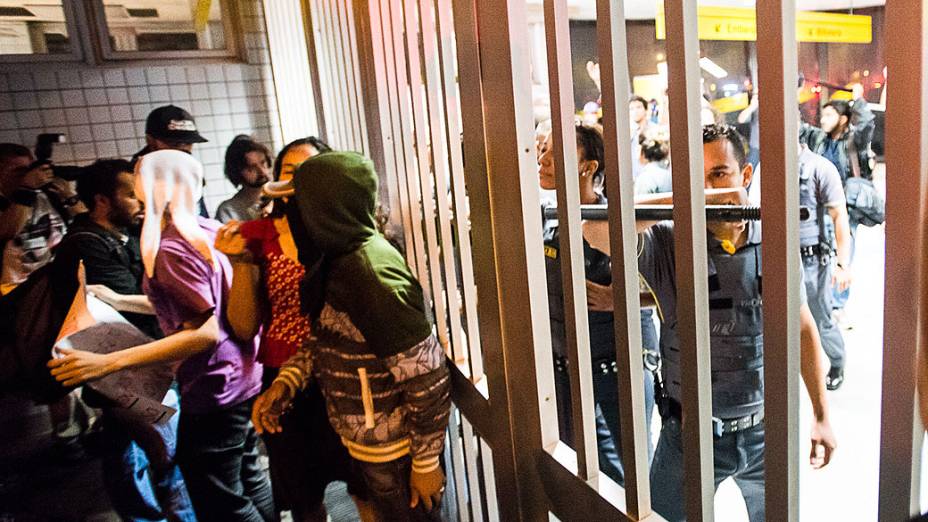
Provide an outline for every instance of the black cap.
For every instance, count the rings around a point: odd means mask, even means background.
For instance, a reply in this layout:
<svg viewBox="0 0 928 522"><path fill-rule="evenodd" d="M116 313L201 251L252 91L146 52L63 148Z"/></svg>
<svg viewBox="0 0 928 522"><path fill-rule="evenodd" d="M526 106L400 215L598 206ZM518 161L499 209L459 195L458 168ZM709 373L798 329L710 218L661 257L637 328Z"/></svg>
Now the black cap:
<svg viewBox="0 0 928 522"><path fill-rule="evenodd" d="M159 139L177 143L201 143L209 141L198 133L194 119L190 113L179 107L172 105L167 105L155 109L149 113L146 122L145 133Z"/></svg>

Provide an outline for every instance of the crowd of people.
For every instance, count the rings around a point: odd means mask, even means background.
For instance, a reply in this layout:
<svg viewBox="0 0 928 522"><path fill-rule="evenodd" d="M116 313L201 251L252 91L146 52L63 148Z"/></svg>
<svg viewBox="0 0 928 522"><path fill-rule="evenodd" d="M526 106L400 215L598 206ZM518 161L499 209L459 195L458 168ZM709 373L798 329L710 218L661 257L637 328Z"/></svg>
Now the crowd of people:
<svg viewBox="0 0 928 522"><path fill-rule="evenodd" d="M55 177L55 166L37 161L29 149L15 144L0 144L4 301L40 299L40 289L51 288L49 300L64 313L73 300L81 272L88 292L117 311L151 341L108 353L83 350L47 346L45 375L59 384L54 389L27 382L23 389L49 405L56 444L74 449L90 430L107 442L100 447L104 482L113 509L125 520L271 521L287 510L295 521L326 520L325 491L330 482L345 481L362 520L439 520L445 484L442 455L450 405L448 370L424 305L422 289L400 254L379 230L378 178L371 162L357 153L334 151L315 136L289 142L277 155L248 135L237 136L226 150L225 174L240 191L219 206L215 220L207 218L203 202L204 168L191 154L194 144L204 142L192 115L180 108L166 105L151 112L145 125L146 147L130 160L102 159L84 168L74 183ZM171 368L174 382L161 401L178 412L158 422L145 421L92 384L108 375L152 367ZM262 450L269 456L269 474L258 460Z"/></svg>
<svg viewBox="0 0 928 522"><path fill-rule="evenodd" d="M443 454L450 404L450 382L443 351L436 339L420 286L397 249L383 233L377 198L378 178L371 161L355 153L336 151L314 136L292 141L276 153L248 135L236 136L225 152L225 175L238 190L209 218L203 201L204 169L191 153L195 144L205 142L192 115L177 106L152 110L145 127L146 146L130 160L104 158L86 167L74 184L55 175L55 167L19 144L0 144L0 241L3 251L0 285L5 300L25 299L38 288L57 290L56 307L70 305L82 272L87 290L150 338L149 342L107 354L49 346L45 376L60 387L34 394L49 406L56 443L71 448L92 423L108 440L103 458L105 485L116 513L129 520L275 521L286 510L297 520L326 520L323 498L329 482L345 481L362 520L439 520L445 484ZM820 127L804 124L800 132L799 179L800 205L810 211L800 224L801 288L801 373L813 405L811 466L826 466L836 445L828 413L826 390L837 390L844 382L845 349L837 318L849 292L857 220L849 216L844 189L850 178L871 178L873 116L860 100L850 104L834 100L824 106ZM759 222L708 222L709 308L716 485L729 476L742 488L751 521L764 520L764 442L761 229ZM672 222L638 222L645 416L649 431L655 405L662 420L657 447L649 446L653 506L667 520L683 520L682 397ZM624 481L608 229L605 222L586 221L583 232L599 468L619 484ZM702 131L707 203L742 205L759 202L759 145L754 126L748 143L734 127L708 120ZM635 95L629 102L636 203L673 203L669 136L647 100ZM174 382L161 401L178 412L161 423L142 422L89 384L114 373L154 366L171 367ZM558 224L549 218L543 228L560 434L569 445L573 437ZM580 204L605 204L606 147L598 124L580 121L576 127ZM550 124L537 126L539 188L557 190ZM756 121L757 94L738 121ZM262 450L269 456L269 475L258 462Z"/></svg>

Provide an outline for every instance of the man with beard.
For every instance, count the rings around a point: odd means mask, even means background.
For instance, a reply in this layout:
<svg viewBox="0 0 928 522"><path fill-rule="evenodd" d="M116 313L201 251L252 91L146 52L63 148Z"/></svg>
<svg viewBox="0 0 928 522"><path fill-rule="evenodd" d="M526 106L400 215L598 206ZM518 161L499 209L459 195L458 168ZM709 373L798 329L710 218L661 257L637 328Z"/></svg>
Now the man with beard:
<svg viewBox="0 0 928 522"><path fill-rule="evenodd" d="M228 180L239 189L237 193L219 205L215 218L224 223L231 221L250 221L261 217L266 203L262 196L262 186L270 180L272 159L270 152L267 147L247 135L238 135L232 142L226 150L224 171Z"/></svg>
<svg viewBox="0 0 928 522"><path fill-rule="evenodd" d="M154 338L163 337L151 304L141 289L143 269L137 232L143 209L134 192L134 175L130 162L118 159L96 161L80 178L77 186L78 196L90 211L76 217L59 247L53 268L53 277L62 282L57 288L73 288L79 261L83 260L88 288L98 298L108 303L139 329ZM182 475L174 460L178 415L164 425L154 426L126 418L106 399L85 388L82 396L90 404L104 409L105 454L103 460L105 485L114 508L122 518L129 520L196 520ZM178 409L177 393L172 389L165 395L165 404Z"/></svg>

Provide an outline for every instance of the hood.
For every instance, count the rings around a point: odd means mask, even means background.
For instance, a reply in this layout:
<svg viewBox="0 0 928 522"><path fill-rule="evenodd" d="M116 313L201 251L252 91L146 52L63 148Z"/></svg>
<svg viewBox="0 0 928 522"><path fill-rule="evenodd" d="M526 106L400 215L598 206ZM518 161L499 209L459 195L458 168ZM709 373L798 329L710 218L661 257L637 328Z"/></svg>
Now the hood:
<svg viewBox="0 0 928 522"><path fill-rule="evenodd" d="M302 163L295 174L293 181L296 202L311 245L296 244L301 248L315 248L328 257L333 258L356 250L371 238L377 236L375 214L378 189L378 178L371 161L358 153L350 152L328 152L314 157Z"/></svg>
<svg viewBox="0 0 928 522"><path fill-rule="evenodd" d="M203 229L199 226L197 201L202 197L203 167L192 155L176 150L163 150L145 154L135 166L135 189L137 197L144 203L144 216L140 244L146 275L153 277L155 262L161 239L162 223L165 212L169 213L173 224L183 238L195 248L205 260L218 270L218 261L212 249L212 245Z"/></svg>

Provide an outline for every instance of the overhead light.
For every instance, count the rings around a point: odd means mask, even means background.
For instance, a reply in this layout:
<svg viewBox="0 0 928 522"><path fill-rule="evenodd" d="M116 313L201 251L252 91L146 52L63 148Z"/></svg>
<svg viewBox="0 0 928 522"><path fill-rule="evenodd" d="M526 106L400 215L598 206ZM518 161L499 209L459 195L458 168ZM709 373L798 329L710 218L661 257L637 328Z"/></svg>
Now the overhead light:
<svg viewBox="0 0 928 522"><path fill-rule="evenodd" d="M724 78L728 76L728 72L709 58L707 57L703 57L699 59L700 67L708 73L718 79Z"/></svg>

